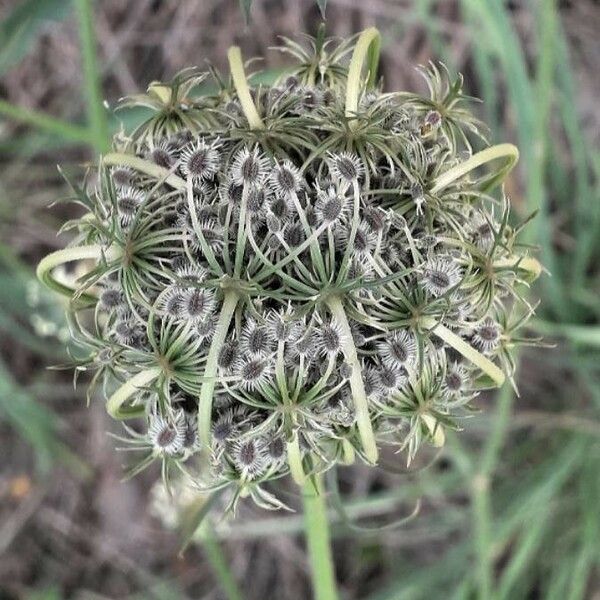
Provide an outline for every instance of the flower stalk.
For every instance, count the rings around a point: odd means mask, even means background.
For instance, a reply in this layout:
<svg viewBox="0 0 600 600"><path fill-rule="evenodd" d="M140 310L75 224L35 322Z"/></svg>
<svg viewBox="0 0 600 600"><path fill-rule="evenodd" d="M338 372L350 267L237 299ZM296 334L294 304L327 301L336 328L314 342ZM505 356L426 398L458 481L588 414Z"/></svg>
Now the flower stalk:
<svg viewBox="0 0 600 600"><path fill-rule="evenodd" d="M434 194L444 189L454 182L468 174L477 168L499 159L504 159L504 166L497 170L480 185L481 191L488 191L503 181L518 162L519 154L517 147L511 144L506 143L496 145L485 149L475 154L465 161L447 170L437 177L434 181L430 191Z"/></svg>
<svg viewBox="0 0 600 600"><path fill-rule="evenodd" d="M198 429L201 442L206 449L211 448L211 433L213 398L218 375L218 357L226 338L233 315L239 300L238 292L230 289L225 291L222 305L215 331L206 359L203 375L203 381L198 401Z"/></svg>
<svg viewBox="0 0 600 600"><path fill-rule="evenodd" d="M142 371L126 382L116 391L110 396L106 403L106 410L111 417L116 420L122 420L132 418L145 414L145 406L142 404L131 407L124 407L125 403L133 396L145 387L149 385L159 377L162 371L159 367L153 367Z"/></svg>
<svg viewBox="0 0 600 600"><path fill-rule="evenodd" d="M228 54L228 58L232 79L243 111L251 128L259 130L264 128L264 124L259 115L255 105L252 99L245 72L240 48L236 46L229 49Z"/></svg>
<svg viewBox="0 0 600 600"><path fill-rule="evenodd" d="M352 370L349 381L356 414L356 420L365 456L370 463L375 464L378 458L378 452L369 412L367 397L361 372L361 367L353 340L352 332L342 303L338 296L331 296L325 301L334 318L341 327L343 336L342 345L342 350L348 364Z"/></svg>
<svg viewBox="0 0 600 600"><path fill-rule="evenodd" d="M85 260L93 260L98 261L104 259L108 263L118 259L122 254L120 249L116 247L105 248L99 244L91 245L70 247L65 249L56 251L48 255L41 260L36 269L36 274L39 280L50 289L70 298L77 294L77 290L57 280L52 273L54 269L70 262ZM97 301L97 297L89 292L81 292L77 299L80 304L89 305L94 305Z"/></svg>
<svg viewBox="0 0 600 600"><path fill-rule="evenodd" d="M362 73L365 62L367 63L368 73L366 88L372 88L376 80L381 40L379 31L375 28L369 28L361 33L356 44L348 71L346 94L345 113L346 117L350 122L350 127L353 128L358 108L360 96L362 89Z"/></svg>
<svg viewBox="0 0 600 600"><path fill-rule="evenodd" d="M497 387L502 386L505 380L505 375L502 370L486 357L442 324L429 317L421 319L420 324L423 328L430 330L441 339L452 347L469 361L478 367L492 379Z"/></svg>
<svg viewBox="0 0 600 600"><path fill-rule="evenodd" d="M302 489L304 512L305 531L315 600L338 600L338 595L331 546L331 539L325 499L321 476L317 475L306 481Z"/></svg>
<svg viewBox="0 0 600 600"><path fill-rule="evenodd" d="M157 180L165 182L175 189L181 190L185 189L186 183L183 179L167 169L136 156L122 153L109 153L103 156L102 160L105 165L110 166L130 167L138 172L143 173Z"/></svg>

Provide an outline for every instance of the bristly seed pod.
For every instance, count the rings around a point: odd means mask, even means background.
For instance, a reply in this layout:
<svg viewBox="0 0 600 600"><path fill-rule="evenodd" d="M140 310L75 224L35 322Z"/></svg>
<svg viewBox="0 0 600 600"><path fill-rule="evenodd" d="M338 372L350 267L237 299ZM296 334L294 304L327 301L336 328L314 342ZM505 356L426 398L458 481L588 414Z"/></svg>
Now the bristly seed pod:
<svg viewBox="0 0 600 600"><path fill-rule="evenodd" d="M154 108L142 126L114 137L112 150L99 161L98 171L77 194L79 205L89 209L71 228L78 236L68 248L43 259L38 271L43 282L71 298L68 310L78 352L77 369L97 368L112 418L139 420L125 431L132 444L148 451L138 468L161 460L163 478L184 472L194 485L210 491L233 487L233 498L249 497L271 509L282 505L263 485L290 473L297 483L353 458L375 464L382 443L394 444L410 461L423 443L441 444L444 428L457 426L473 406L482 385L499 386L512 369L511 348L525 338L514 334L512 313L532 314L522 291L542 269L517 239L520 229L509 226L509 200L494 198L494 189L516 161L517 150L508 143L474 152L481 125L469 112L461 81L433 64L425 71L430 97L410 93L386 94L377 86L372 55L368 70L363 61L371 30L355 41L313 40L306 48L307 56L326 47L273 85L251 86L244 78L243 62L236 51L230 52L232 78L217 76L214 94L196 94L201 77L196 70L180 72L172 83L153 84L146 99L136 95L129 103ZM71 288L54 277L53 270L61 262L96 262Z"/></svg>
<svg viewBox="0 0 600 600"><path fill-rule="evenodd" d="M156 452L168 455L175 455L181 451L185 445L186 431L183 413L179 412L172 421L166 419L159 415L154 415L151 419L148 434L150 440Z"/></svg>

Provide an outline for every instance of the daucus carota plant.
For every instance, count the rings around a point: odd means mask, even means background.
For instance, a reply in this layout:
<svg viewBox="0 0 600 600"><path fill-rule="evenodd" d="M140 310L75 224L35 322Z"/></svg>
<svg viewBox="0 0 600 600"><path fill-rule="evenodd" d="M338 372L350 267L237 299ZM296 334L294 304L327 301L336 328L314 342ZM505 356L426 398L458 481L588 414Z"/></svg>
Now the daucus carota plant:
<svg viewBox="0 0 600 600"><path fill-rule="evenodd" d="M519 229L509 225L509 201L491 195L518 159L517 149L509 143L488 147L479 121L469 112L460 77L452 81L445 69L432 65L423 71L430 95L382 92L376 79L379 34L373 28L341 44L321 36L304 46L286 39L282 50L297 59L292 72L273 85L249 86L239 48L229 50L230 80L214 72L183 71L170 83L153 83L146 94L127 99L126 104L150 108L152 115L134 131L120 133L84 187L73 186L86 215L68 225L78 233L72 246L46 257L38 267L41 280L70 298L70 321L75 342L90 351L76 368L97 370L92 383L101 382L111 417L129 421L124 438L144 453L135 471L160 460L165 478L177 466L203 489L231 488L231 506L246 495L267 509L283 506L266 484L289 473L299 485L340 463L359 459L375 465L381 445L394 445L411 459L424 441L442 446L446 428L455 428L482 389L499 385L512 373L511 348L522 341L517 331L532 311L518 290L539 274L539 264L518 241ZM52 271L58 264L85 259L95 264L73 289L53 279ZM212 76L218 91L211 95L194 94L199 83ZM474 153L472 141L485 148Z"/></svg>

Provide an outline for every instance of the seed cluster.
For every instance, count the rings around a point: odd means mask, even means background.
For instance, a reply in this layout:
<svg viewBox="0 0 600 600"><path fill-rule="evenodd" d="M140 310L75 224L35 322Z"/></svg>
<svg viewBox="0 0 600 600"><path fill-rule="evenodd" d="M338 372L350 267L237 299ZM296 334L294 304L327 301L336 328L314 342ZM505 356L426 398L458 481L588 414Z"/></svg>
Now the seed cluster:
<svg viewBox="0 0 600 600"><path fill-rule="evenodd" d="M472 155L471 142L480 138L481 126L466 109L460 79L451 82L435 65L424 71L431 95L386 94L362 81L357 112L349 117L345 110L348 69L345 57L353 46L343 43L323 59L320 76L305 67L302 54L293 76L251 90L252 102L263 122L261 129L250 123L237 91L216 74L217 94L194 96L195 85L205 78L192 69L128 102L152 108L152 116L132 133L116 136L112 152L99 161L97 184L74 189L88 213L76 223L80 245L99 245L98 265L82 282L72 301L71 322L74 339L91 352L78 367L98 369L94 382L102 381L112 416L132 420L124 437L144 454L134 472L159 459L166 475L176 465L202 487L213 489L233 485L235 497L249 495L268 509L283 505L263 484L291 472L296 480L359 457L374 463L379 445L394 445L412 459L423 441L442 444L444 428L457 428L480 391L493 384L484 366L495 363L511 375L510 349L521 340L515 334L530 312L517 290L527 275L520 262L524 254L508 221L508 202L490 196L487 176L478 178L471 172L439 182ZM80 300L83 292L97 295L92 325Z"/></svg>

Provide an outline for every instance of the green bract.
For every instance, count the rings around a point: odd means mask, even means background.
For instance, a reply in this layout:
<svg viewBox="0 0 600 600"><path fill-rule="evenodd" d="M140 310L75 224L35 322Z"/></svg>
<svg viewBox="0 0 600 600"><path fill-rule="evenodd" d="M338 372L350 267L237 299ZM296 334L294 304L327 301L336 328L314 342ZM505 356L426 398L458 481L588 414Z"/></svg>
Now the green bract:
<svg viewBox="0 0 600 600"><path fill-rule="evenodd" d="M299 485L309 476L359 458L375 465L380 445L389 444L405 450L410 461L423 441L442 445L445 428L455 428L481 389L500 385L512 371L510 348L521 341L515 332L532 312L517 290L539 274L540 265L526 254L508 220L508 201L490 194L517 161L517 149L506 143L473 153L471 141L486 146L479 123L467 109L461 81L432 65L423 72L431 94L382 93L376 82L379 35L373 28L342 44L320 37L305 47L288 40L284 49L299 61L292 72L273 85L248 86L239 49L229 51L231 80L189 69L169 83L153 83L146 94L127 99L126 104L151 108L151 117L136 130L115 136L112 152L100 158L93 180L74 192L87 214L69 225L78 233L73 246L44 258L38 269L42 281L71 298L69 316L75 341L90 352L77 369L95 368L107 398L107 410L115 419L134 420L125 438L145 454L134 472L159 459L165 473L177 465L202 489L233 488L232 504L246 494L268 509L283 505L263 484L289 473ZM73 289L55 280L51 271L62 263L90 258L96 263ZM211 76L217 93L200 96L197 86Z"/></svg>

